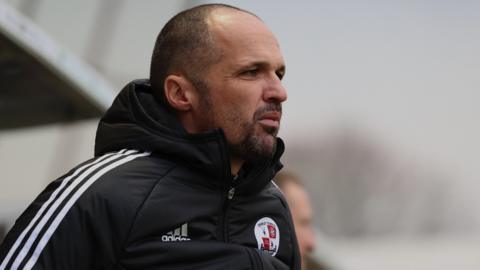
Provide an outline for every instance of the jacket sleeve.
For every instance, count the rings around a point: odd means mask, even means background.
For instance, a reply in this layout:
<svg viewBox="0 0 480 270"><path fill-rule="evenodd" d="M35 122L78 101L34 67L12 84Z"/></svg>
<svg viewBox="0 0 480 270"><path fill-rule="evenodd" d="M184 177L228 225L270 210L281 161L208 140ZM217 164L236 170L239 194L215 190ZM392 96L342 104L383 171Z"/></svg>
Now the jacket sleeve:
<svg viewBox="0 0 480 270"><path fill-rule="evenodd" d="M92 252L90 247L93 244L89 238L81 237L81 231L86 229L83 224L73 224L67 221L57 224L58 220L56 218L61 211L61 205L55 205L53 200L51 200L53 192L58 189L61 183L60 181L54 181L44 190L22 214L16 221L14 226L8 233L0 247L0 269L85 269L90 263L88 253Z"/></svg>
<svg viewBox="0 0 480 270"><path fill-rule="evenodd" d="M234 244L212 241L185 241L181 242L165 243L160 242L145 244L140 243L130 246L121 257L120 262L121 269L158 269L181 270L189 269L208 270L217 269L248 270L252 269L273 270L289 270L288 266L276 258L262 252L257 249ZM151 245L156 245L153 249Z"/></svg>
<svg viewBox="0 0 480 270"><path fill-rule="evenodd" d="M86 184L64 181L69 178L62 177L48 185L46 189L39 195L17 220L0 247L0 270L11 269L46 269L50 270L61 269L77 270L84 269L111 269L115 265L118 251L127 232L130 217L138 206L138 202L130 200L128 204L123 203L121 208L114 205L93 189L82 192L81 188L87 188ZM117 218L121 216L126 217L123 219Z"/></svg>

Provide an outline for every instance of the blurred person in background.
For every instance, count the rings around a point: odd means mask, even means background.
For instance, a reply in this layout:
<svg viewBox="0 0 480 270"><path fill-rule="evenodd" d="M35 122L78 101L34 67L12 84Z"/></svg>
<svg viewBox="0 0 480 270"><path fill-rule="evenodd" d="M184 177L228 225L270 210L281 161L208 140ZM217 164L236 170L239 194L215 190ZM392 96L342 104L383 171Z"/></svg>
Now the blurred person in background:
<svg viewBox="0 0 480 270"><path fill-rule="evenodd" d="M326 269L313 260L309 255L314 251L316 243L315 242L315 234L312 222L313 216L313 211L308 194L303 184L298 176L288 171L282 171L275 176L275 182L283 192L289 206L292 216L302 259L302 270Z"/></svg>
<svg viewBox="0 0 480 270"><path fill-rule="evenodd" d="M85 162L50 184L17 220L0 247L0 269L266 269L300 269L300 256L291 218L280 192L270 180L282 167L279 160L284 150L283 141L277 137L282 113L281 106L287 97L281 81L286 69L277 40L257 15L228 5L212 4L195 7L177 14L164 27L157 38L151 62L150 80L134 80L123 89L100 121L96 136L95 157Z"/></svg>

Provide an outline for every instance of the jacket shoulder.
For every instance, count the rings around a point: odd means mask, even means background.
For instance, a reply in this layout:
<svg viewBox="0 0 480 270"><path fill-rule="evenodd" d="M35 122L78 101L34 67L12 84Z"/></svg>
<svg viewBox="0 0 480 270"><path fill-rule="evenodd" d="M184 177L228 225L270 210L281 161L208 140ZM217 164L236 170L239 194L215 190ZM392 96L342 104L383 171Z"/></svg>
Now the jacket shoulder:
<svg viewBox="0 0 480 270"><path fill-rule="evenodd" d="M109 153L84 162L53 182L42 192L19 218L0 248L0 260L3 264L10 265L13 261L19 262L21 266L35 266L44 269L79 269L78 265L82 269L102 269L114 264L118 252L126 236L138 208L156 181L171 167L171 163L154 158L151 154L132 150L121 150L123 151ZM97 249L95 256L90 253ZM86 258L97 258L91 260Z"/></svg>
<svg viewBox="0 0 480 270"><path fill-rule="evenodd" d="M82 211L94 216L96 221L98 217L108 217L109 220L104 220L103 224L108 224L112 226L121 226L123 230L127 230L135 218L137 212L148 198L159 181L164 178L175 165L167 160L158 158L154 155L147 153L140 153L135 156L129 156L118 159L116 166L105 165L105 171L97 180L93 174L90 181L94 181L79 199L75 207ZM95 222L101 225L103 222ZM116 164L108 162L107 164Z"/></svg>
<svg viewBox="0 0 480 270"><path fill-rule="evenodd" d="M95 182L85 192L83 196L89 199L94 199L98 197L106 200L122 204L144 199L159 180L163 178L176 165L168 160L159 158L149 153L141 153L132 158L127 157L119 160L117 166L111 166L105 165L103 174L97 179L90 179Z"/></svg>

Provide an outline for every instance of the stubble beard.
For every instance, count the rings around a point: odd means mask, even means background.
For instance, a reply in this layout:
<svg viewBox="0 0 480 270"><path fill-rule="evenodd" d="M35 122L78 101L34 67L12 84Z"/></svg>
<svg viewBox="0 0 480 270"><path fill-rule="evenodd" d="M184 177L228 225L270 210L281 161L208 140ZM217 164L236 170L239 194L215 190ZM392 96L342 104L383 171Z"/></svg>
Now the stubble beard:
<svg viewBox="0 0 480 270"><path fill-rule="evenodd" d="M268 104L261 108L257 109L251 121L242 121L240 114L236 111L231 111L230 115L226 115L225 119L233 126L229 128L239 131L242 135L238 143L231 143L228 137L227 139L227 143L230 154L231 155L250 162L255 162L271 158L276 151L277 143L276 137L278 133L278 128L261 126L258 123L259 118L265 113L271 111L282 112L281 104L268 103ZM209 94L210 91L207 84L202 80L195 80L193 84L200 91L200 99L202 114L205 116L207 125L214 129L216 124L213 108L213 103ZM239 125L242 127L238 129L232 128L235 125ZM257 126L259 130L258 135L256 130ZM225 135L229 131L224 131ZM238 136L237 134L233 134L233 136Z"/></svg>
<svg viewBox="0 0 480 270"><path fill-rule="evenodd" d="M255 113L252 121L243 121L240 118L238 113L234 112L226 118L230 125L232 125L229 130L234 130L235 134L229 134L225 127L223 128L227 141L227 145L231 156L240 158L240 159L251 162L255 162L271 158L276 151L277 143L276 137L278 133L278 128L272 127L266 127L258 125L258 115L261 113ZM203 106L202 112L208 120L207 121L212 128L216 127L214 113L210 106L207 107ZM232 143L232 137L241 138L234 140L237 143ZM241 126L238 128L233 128L234 125ZM204 106L205 105L208 100L205 100ZM257 112L263 111L265 110L257 110Z"/></svg>
<svg viewBox="0 0 480 270"><path fill-rule="evenodd" d="M240 130L242 131L243 135L239 143L233 144L229 144L229 147L231 154L239 157L246 161L255 162L263 160L270 159L276 151L277 143L276 137L278 133L278 128L261 126L258 123L259 118L265 113L269 111L281 111L281 105L273 104L267 104L267 105L257 110L255 113L252 121L242 123L242 127Z"/></svg>

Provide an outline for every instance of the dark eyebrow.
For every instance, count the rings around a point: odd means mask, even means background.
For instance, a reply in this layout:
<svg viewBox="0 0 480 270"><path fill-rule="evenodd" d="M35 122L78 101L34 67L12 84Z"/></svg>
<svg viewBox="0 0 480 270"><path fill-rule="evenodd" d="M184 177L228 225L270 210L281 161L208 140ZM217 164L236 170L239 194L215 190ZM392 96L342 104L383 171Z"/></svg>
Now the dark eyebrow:
<svg viewBox="0 0 480 270"><path fill-rule="evenodd" d="M262 67L269 67L272 65L268 62L264 61L255 61L248 63L242 66L245 68L256 67L264 68ZM284 74L286 72L286 68L285 65L281 65L280 67L276 68L276 71Z"/></svg>

